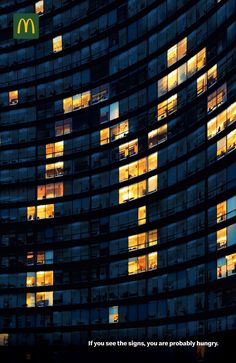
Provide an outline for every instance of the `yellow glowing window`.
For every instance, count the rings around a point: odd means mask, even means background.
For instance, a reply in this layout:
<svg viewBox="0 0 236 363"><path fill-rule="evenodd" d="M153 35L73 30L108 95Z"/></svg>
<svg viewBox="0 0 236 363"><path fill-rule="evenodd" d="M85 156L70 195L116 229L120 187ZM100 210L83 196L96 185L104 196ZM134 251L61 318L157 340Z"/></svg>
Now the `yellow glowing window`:
<svg viewBox="0 0 236 363"><path fill-rule="evenodd" d="M32 252L27 252L26 261L27 265L33 265L34 263L34 253Z"/></svg>
<svg viewBox="0 0 236 363"><path fill-rule="evenodd" d="M209 87L214 84L217 80L217 64L215 65L211 68L208 70L207 75L208 83L208 87Z"/></svg>
<svg viewBox="0 0 236 363"><path fill-rule="evenodd" d="M147 172L147 158L143 158L139 160L138 163L138 175L141 175Z"/></svg>
<svg viewBox="0 0 236 363"><path fill-rule="evenodd" d="M159 104L157 108L158 120L160 120L166 117L176 111L177 111L177 94L175 94L168 99Z"/></svg>
<svg viewBox="0 0 236 363"><path fill-rule="evenodd" d="M27 293L26 296L26 303L27 307L35 307L35 294L33 293Z"/></svg>
<svg viewBox="0 0 236 363"><path fill-rule="evenodd" d="M128 179L129 175L129 169L128 165L126 165L124 166L119 168L119 181L121 182Z"/></svg>
<svg viewBox="0 0 236 363"><path fill-rule="evenodd" d="M149 254L148 257L148 270L152 270L157 268L157 252L153 252Z"/></svg>
<svg viewBox="0 0 236 363"><path fill-rule="evenodd" d="M168 90L168 79L166 75L165 77L164 77L158 81L158 95L160 98L160 96L165 94Z"/></svg>
<svg viewBox="0 0 236 363"><path fill-rule="evenodd" d="M114 141L121 138L126 136L127 135L129 131L129 127L128 120L125 121L113 127L111 127L111 141Z"/></svg>
<svg viewBox="0 0 236 363"><path fill-rule="evenodd" d="M146 247L146 233L140 233L142 234L133 235L128 237L128 249L131 250L141 249Z"/></svg>
<svg viewBox="0 0 236 363"><path fill-rule="evenodd" d="M197 95L199 95L204 92L205 92L207 83L207 78L206 74L203 74L202 76L197 79Z"/></svg>
<svg viewBox="0 0 236 363"><path fill-rule="evenodd" d="M118 323L119 321L119 319L118 306L112 306L114 307L109 307L109 322L110 324L114 323Z"/></svg>
<svg viewBox="0 0 236 363"><path fill-rule="evenodd" d="M219 157L223 156L226 152L226 137L225 137L221 139L217 142L217 157Z"/></svg>
<svg viewBox="0 0 236 363"><path fill-rule="evenodd" d="M27 220L32 220L36 219L36 208L34 207L28 207L27 210Z"/></svg>
<svg viewBox="0 0 236 363"><path fill-rule="evenodd" d="M141 225L146 223L146 206L142 206L138 208L138 225Z"/></svg>
<svg viewBox="0 0 236 363"><path fill-rule="evenodd" d="M203 48L197 55L197 70L199 70L205 66L206 62L206 48Z"/></svg>
<svg viewBox="0 0 236 363"><path fill-rule="evenodd" d="M196 55L192 57L192 59L191 57L187 63L187 72L189 78L191 76L196 72L197 68L197 57Z"/></svg>
<svg viewBox="0 0 236 363"><path fill-rule="evenodd" d="M46 198L46 187L45 185L41 185L37 187L37 200L41 200Z"/></svg>
<svg viewBox="0 0 236 363"><path fill-rule="evenodd" d="M148 171L151 171L157 169L157 151L156 153L150 154L148 157Z"/></svg>
<svg viewBox="0 0 236 363"><path fill-rule="evenodd" d="M64 141L59 141L59 142L48 144L46 146L46 158L49 158L63 156L64 148Z"/></svg>
<svg viewBox="0 0 236 363"><path fill-rule="evenodd" d="M37 253L37 264L44 264L45 262L45 255L44 251L40 251L38 252Z"/></svg>
<svg viewBox="0 0 236 363"><path fill-rule="evenodd" d="M177 70L176 70L172 71L172 72L168 74L168 91L172 90L174 88L178 85L177 82Z"/></svg>
<svg viewBox="0 0 236 363"><path fill-rule="evenodd" d="M109 143L109 132L110 132L109 128L105 128L107 129L100 130L100 145L103 145Z"/></svg>
<svg viewBox="0 0 236 363"><path fill-rule="evenodd" d="M226 277L226 259L227 258L223 257L217 260L217 279L223 278Z"/></svg>
<svg viewBox="0 0 236 363"><path fill-rule="evenodd" d="M132 162L134 163L130 163L128 167L128 178L132 178L137 176L139 175L138 162Z"/></svg>
<svg viewBox="0 0 236 363"><path fill-rule="evenodd" d="M136 193L132 193L132 195L133 199L134 199L145 196L147 192L147 184L146 180L144 180L140 182L135 185L131 185L129 188L130 190L133 186L133 189L136 185L137 187L137 191ZM138 195L137 193L138 191Z"/></svg>
<svg viewBox="0 0 236 363"><path fill-rule="evenodd" d="M35 286L35 272L27 272L26 282L26 286L29 287Z"/></svg>
<svg viewBox="0 0 236 363"><path fill-rule="evenodd" d="M63 99L63 109L64 113L72 112L72 106L73 104L72 97L67 97L69 98Z"/></svg>
<svg viewBox="0 0 236 363"><path fill-rule="evenodd" d="M5 333L1 333L0 336L0 346L6 346L8 345L9 335L10 334Z"/></svg>
<svg viewBox="0 0 236 363"><path fill-rule="evenodd" d="M119 191L119 204L126 202L129 200L129 187L123 187L125 188L121 188Z"/></svg>
<svg viewBox="0 0 236 363"><path fill-rule="evenodd" d="M147 271L146 270L146 265L147 267L146 260L146 255L142 256L131 258L128 261L128 274L134 274Z"/></svg>
<svg viewBox="0 0 236 363"><path fill-rule="evenodd" d="M35 4L35 13L40 15L41 14L45 13L44 12L44 0L39 0L41 1L37 1Z"/></svg>
<svg viewBox="0 0 236 363"><path fill-rule="evenodd" d="M157 145L158 140L157 138L158 132L157 128L156 130L154 130L148 133L148 142L149 148L153 147L153 146Z"/></svg>
<svg viewBox="0 0 236 363"><path fill-rule="evenodd" d="M208 122L208 126L207 129L208 127L207 135L208 133L208 138L210 138L216 135L217 129L216 117L214 118Z"/></svg>
<svg viewBox="0 0 236 363"><path fill-rule="evenodd" d="M235 102L230 106L229 106L227 110L227 114L228 122L231 123L235 121L236 119L236 102Z"/></svg>
<svg viewBox="0 0 236 363"><path fill-rule="evenodd" d="M45 177L47 178L51 178L58 177L64 175L64 162L58 162L54 164L47 164L46 166L46 170Z"/></svg>
<svg viewBox="0 0 236 363"><path fill-rule="evenodd" d="M187 52L187 37L184 38L184 39L179 42L178 43L178 60L182 59L186 54Z"/></svg>
<svg viewBox="0 0 236 363"><path fill-rule="evenodd" d="M228 134L227 137L227 151L231 151L235 149L236 147L236 130L234 130Z"/></svg>
<svg viewBox="0 0 236 363"><path fill-rule="evenodd" d="M53 304L53 292L47 291L45 292L37 292L36 295L36 306L39 307L52 306Z"/></svg>
<svg viewBox="0 0 236 363"><path fill-rule="evenodd" d="M157 175L155 175L151 177L148 180L148 192L151 193L156 191L157 189Z"/></svg>
<svg viewBox="0 0 236 363"><path fill-rule="evenodd" d="M18 104L19 99L18 96L18 90L13 90L15 91L10 91L9 94L9 105L14 105Z"/></svg>
<svg viewBox="0 0 236 363"><path fill-rule="evenodd" d="M37 206L37 219L53 218L54 216L54 204L49 204L47 205L41 205Z"/></svg>
<svg viewBox="0 0 236 363"><path fill-rule="evenodd" d="M83 108L88 107L90 103L91 95L90 91L88 91L83 93L82 92L81 103L81 108Z"/></svg>
<svg viewBox="0 0 236 363"><path fill-rule="evenodd" d="M53 271L38 271L36 274L37 286L42 286L53 285Z"/></svg>
<svg viewBox="0 0 236 363"><path fill-rule="evenodd" d="M226 201L223 202L218 204L217 207L217 223L218 223L225 220L226 218Z"/></svg>
<svg viewBox="0 0 236 363"><path fill-rule="evenodd" d="M58 52L62 51L62 36L60 36L62 35L58 36L54 38L53 39L53 52L57 53Z"/></svg>
<svg viewBox="0 0 236 363"><path fill-rule="evenodd" d="M216 107L219 107L222 103L226 101L227 97L227 91L226 84L223 84L223 85L210 95L208 97L208 102L207 109L208 113L213 111Z"/></svg>
<svg viewBox="0 0 236 363"><path fill-rule="evenodd" d="M168 67L175 63L178 59L177 52L177 45L175 45L171 47L167 52L167 59Z"/></svg>
<svg viewBox="0 0 236 363"><path fill-rule="evenodd" d="M149 242L149 246L152 246L157 244L157 238L158 238L157 234L157 230L155 229L156 230L149 231L149 239L148 237Z"/></svg>
<svg viewBox="0 0 236 363"><path fill-rule="evenodd" d="M231 275L236 273L236 253L226 256L227 264L227 275L230 276L231 276Z"/></svg>
<svg viewBox="0 0 236 363"><path fill-rule="evenodd" d="M227 232L226 228L224 228L218 231L217 232L217 249L220 249L226 247L227 239Z"/></svg>
<svg viewBox="0 0 236 363"><path fill-rule="evenodd" d="M129 142L121 145L119 147L119 158L120 160L137 154L138 152L138 139L136 139L134 140Z"/></svg>
<svg viewBox="0 0 236 363"><path fill-rule="evenodd" d="M63 196L63 188L64 190L63 182L59 182L61 183L53 183L45 185L40 186L39 185L37 189L38 193L38 200L40 200L45 198L49 199L48 198L60 197Z"/></svg>

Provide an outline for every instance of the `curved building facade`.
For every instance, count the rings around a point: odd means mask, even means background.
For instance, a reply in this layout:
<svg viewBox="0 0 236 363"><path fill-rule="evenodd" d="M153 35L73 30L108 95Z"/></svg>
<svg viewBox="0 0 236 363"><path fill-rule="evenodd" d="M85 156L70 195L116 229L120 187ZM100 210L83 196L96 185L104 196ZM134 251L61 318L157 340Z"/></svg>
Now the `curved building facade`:
<svg viewBox="0 0 236 363"><path fill-rule="evenodd" d="M236 260L236 102L235 0L139 0L86 0L82 1L54 0L27 1L21 0L2 0L0 6L1 39L0 78L0 200L1 204L0 271L0 347L84 347L91 341L158 341L196 339L205 341L236 330L236 290L235 286ZM37 13L39 18L39 39L13 40L12 21L14 13ZM205 354L205 350L199 347L196 354Z"/></svg>

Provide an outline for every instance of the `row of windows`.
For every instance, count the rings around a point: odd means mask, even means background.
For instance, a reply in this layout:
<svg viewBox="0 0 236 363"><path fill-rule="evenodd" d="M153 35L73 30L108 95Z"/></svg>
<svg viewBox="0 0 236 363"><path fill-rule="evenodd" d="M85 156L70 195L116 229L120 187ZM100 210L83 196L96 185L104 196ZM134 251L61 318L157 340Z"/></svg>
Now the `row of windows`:
<svg viewBox="0 0 236 363"><path fill-rule="evenodd" d="M148 156L136 161L125 165L119 168L119 182L121 182L146 173L153 170L157 169L157 152L152 154Z"/></svg>
<svg viewBox="0 0 236 363"><path fill-rule="evenodd" d="M44 286L53 285L53 271L38 271L36 272L27 272L26 281L26 285L27 287L40 286Z"/></svg>
<svg viewBox="0 0 236 363"><path fill-rule="evenodd" d="M150 193L157 191L158 185L158 180L157 175L153 176L148 178L148 179L119 189L119 204L120 204L139 198L144 196Z"/></svg>
<svg viewBox="0 0 236 363"><path fill-rule="evenodd" d="M158 97L159 97L165 94L173 89L189 78L205 66L206 62L206 48L204 48L185 63L183 64L175 70L171 72L166 76L162 78L158 81Z"/></svg>
<svg viewBox="0 0 236 363"><path fill-rule="evenodd" d="M222 131L230 125L236 120L236 102L234 102L226 109L210 120L207 124L207 133L208 139L212 138L213 137L218 133Z"/></svg>
<svg viewBox="0 0 236 363"><path fill-rule="evenodd" d="M206 91L209 88L216 83L217 79L217 64L210 68L210 69L197 79L197 95L199 95Z"/></svg>
<svg viewBox="0 0 236 363"><path fill-rule="evenodd" d="M217 261L217 278L219 279L231 276L235 274L236 272L236 253L233 253L233 254L220 258Z"/></svg>

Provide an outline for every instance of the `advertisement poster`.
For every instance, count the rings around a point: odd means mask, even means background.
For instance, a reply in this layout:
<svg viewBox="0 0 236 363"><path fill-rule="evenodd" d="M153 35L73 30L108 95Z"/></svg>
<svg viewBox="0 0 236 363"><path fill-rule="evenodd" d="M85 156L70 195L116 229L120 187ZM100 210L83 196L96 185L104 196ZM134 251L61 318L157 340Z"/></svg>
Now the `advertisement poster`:
<svg viewBox="0 0 236 363"><path fill-rule="evenodd" d="M236 0L0 0L0 363L68 363L93 362L224 363L227 356L233 362L236 337L236 46Z"/></svg>

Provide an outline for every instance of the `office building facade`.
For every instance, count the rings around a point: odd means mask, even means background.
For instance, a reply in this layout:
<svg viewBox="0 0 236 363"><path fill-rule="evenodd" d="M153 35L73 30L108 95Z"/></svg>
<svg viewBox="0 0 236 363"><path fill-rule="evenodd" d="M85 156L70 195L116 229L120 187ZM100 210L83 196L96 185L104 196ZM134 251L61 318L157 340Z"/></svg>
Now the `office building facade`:
<svg viewBox="0 0 236 363"><path fill-rule="evenodd" d="M87 0L83 1L53 0L46 1L2 0L0 6L1 39L0 80L0 186L1 217L0 262L0 345L5 347L36 346L86 346L89 340L160 341L196 338L200 340L234 330L236 325L235 299L236 247L236 100L235 51L236 29L234 0L139 0ZM14 13L36 13L39 17L40 38L27 40L12 39L12 19Z"/></svg>

